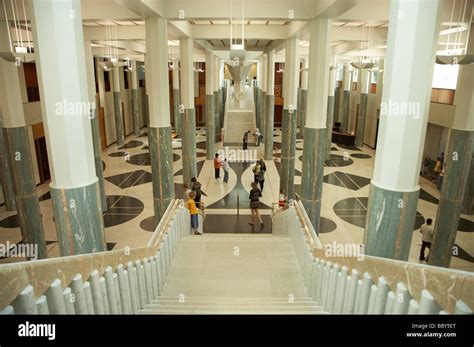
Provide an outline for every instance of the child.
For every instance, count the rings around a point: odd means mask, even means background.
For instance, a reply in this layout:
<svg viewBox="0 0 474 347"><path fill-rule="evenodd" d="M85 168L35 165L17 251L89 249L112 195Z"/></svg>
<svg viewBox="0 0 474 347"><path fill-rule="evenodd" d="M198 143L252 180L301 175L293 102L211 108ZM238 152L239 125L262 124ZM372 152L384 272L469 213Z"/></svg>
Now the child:
<svg viewBox="0 0 474 347"><path fill-rule="evenodd" d="M201 235L198 231L199 222L198 217L198 211L196 207L196 203L195 203L194 199L196 196L196 192L192 191L189 194L189 199L187 202L187 206L190 212L191 216L191 227L193 231L194 235Z"/></svg>

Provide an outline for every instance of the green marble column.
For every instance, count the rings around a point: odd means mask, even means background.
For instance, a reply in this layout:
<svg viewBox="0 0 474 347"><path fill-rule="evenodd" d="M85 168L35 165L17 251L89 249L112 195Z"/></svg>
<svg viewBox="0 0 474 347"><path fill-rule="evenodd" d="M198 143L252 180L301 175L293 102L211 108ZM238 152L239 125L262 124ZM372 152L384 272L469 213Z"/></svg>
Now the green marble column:
<svg viewBox="0 0 474 347"><path fill-rule="evenodd" d="M364 234L365 254L370 255L401 260L406 260L408 259L416 216L416 210L419 194L419 190L408 192L392 191L381 188L371 183L370 188L366 225Z"/></svg>
<svg viewBox="0 0 474 347"><path fill-rule="evenodd" d="M317 234L319 234L319 229L321 209L322 191L327 141L327 129L318 129L305 127L305 145L303 148L302 173L301 188L301 200L305 208L309 218Z"/></svg>
<svg viewBox="0 0 474 347"><path fill-rule="evenodd" d="M136 89L131 89L131 98L132 108L133 126L133 130L134 136L139 136L140 134L140 115L139 111L138 94L138 90Z"/></svg>
<svg viewBox="0 0 474 347"><path fill-rule="evenodd" d="M13 182L11 174L10 166L8 162L8 153L3 132L3 129L0 123L0 181L2 186L2 190L5 203L6 211L12 211L16 209L15 197L14 192L13 186Z"/></svg>
<svg viewBox="0 0 474 347"><path fill-rule="evenodd" d="M255 112L256 126L259 127L260 125L260 115L259 117L261 106L260 98L261 96L261 91L257 86L255 89L255 94L254 98L255 102Z"/></svg>
<svg viewBox="0 0 474 347"><path fill-rule="evenodd" d="M28 131L28 127L18 127L14 128L3 128L6 146L8 154L11 175L13 182L13 188L18 216L22 237L25 243L38 246L38 258L47 258L47 251L42 221L42 216L39 205L38 197L36 193L36 185L33 166L33 160L30 148Z"/></svg>
<svg viewBox="0 0 474 347"><path fill-rule="evenodd" d="M266 106L267 112L266 116L264 141L265 145L265 155L264 153L265 160L273 160L273 146L274 140L273 136L274 130L274 95L267 95Z"/></svg>
<svg viewBox="0 0 474 347"><path fill-rule="evenodd" d="M182 135L183 139L182 144L183 179L183 182L191 186L191 178L197 176L196 154L195 119L195 109L185 109L184 117L184 121L182 124Z"/></svg>
<svg viewBox="0 0 474 347"><path fill-rule="evenodd" d="M341 119L342 127L342 131L346 133L348 132L349 128L349 109L350 95L350 91L345 90L343 91L342 110L342 114L340 118Z"/></svg>
<svg viewBox="0 0 474 347"><path fill-rule="evenodd" d="M226 87L222 87L223 99L223 113L225 113L225 106L227 99L226 100L227 96L227 89Z"/></svg>
<svg viewBox="0 0 474 347"><path fill-rule="evenodd" d="M471 148L471 143L473 140L473 131L453 129L450 129L444 164L444 174L441 192L434 229L434 236L429 255L429 264L438 266L449 267L453 252L453 248L456 236L470 168L472 155Z"/></svg>
<svg viewBox="0 0 474 347"><path fill-rule="evenodd" d="M149 145L153 180L153 191L155 226L156 226L162 217L171 201L174 197L173 157L172 148L172 144L171 127L150 127L148 130Z"/></svg>
<svg viewBox="0 0 474 347"><path fill-rule="evenodd" d="M261 133L265 136L264 132L265 128L265 119L267 112L267 93L262 91L261 96L261 107L259 115L259 127L258 127Z"/></svg>
<svg viewBox="0 0 474 347"><path fill-rule="evenodd" d="M216 142L220 142L221 139L220 138L221 130L224 126L224 106L223 93L223 89L221 88L220 87L218 92L219 108L219 125L220 123L219 131L216 135Z"/></svg>
<svg viewBox="0 0 474 347"><path fill-rule="evenodd" d="M341 100L340 96L342 91L340 87L336 87L335 89L334 102L334 111L333 122L342 122L341 117L340 106ZM340 81L336 81L336 85L338 82Z"/></svg>
<svg viewBox="0 0 474 347"><path fill-rule="evenodd" d="M363 148L364 136L365 127L366 115L367 104L368 98L368 94L364 93L360 93L360 102L359 115L357 124L356 135L356 141L355 143L356 147L357 147Z"/></svg>
<svg viewBox="0 0 474 347"><path fill-rule="evenodd" d="M180 93L179 89L173 89L173 113L174 125L176 133L178 137L181 137L181 125L179 109L180 101Z"/></svg>
<svg viewBox="0 0 474 347"><path fill-rule="evenodd" d="M114 106L115 119L116 131L117 146L122 146L124 143L124 137L123 120L121 96L120 92L113 92Z"/></svg>
<svg viewBox="0 0 474 347"><path fill-rule="evenodd" d="M282 126L281 160L280 184L280 188L289 199L294 199L294 173L295 161L296 139L296 111L292 109L291 114L288 109L283 109Z"/></svg>
<svg viewBox="0 0 474 347"><path fill-rule="evenodd" d="M98 181L89 185L75 188L55 188L51 186L51 195L57 234L61 256L65 256L97 252L106 251L106 246L104 228L102 215L101 202Z"/></svg>
<svg viewBox="0 0 474 347"><path fill-rule="evenodd" d="M300 96L301 100L299 108L299 121L300 135L304 137L305 130L306 114L307 94L307 90L301 88L299 98Z"/></svg>
<svg viewBox="0 0 474 347"><path fill-rule="evenodd" d="M103 170L101 154L102 150L101 145L99 124L98 117L98 113L96 109L93 109L94 115L91 119L91 125L93 145L94 153L95 169L98 181L100 192L102 211L106 212L108 209L105 191Z"/></svg>
<svg viewBox="0 0 474 347"><path fill-rule="evenodd" d="M145 105L144 109L145 123L147 127L149 126L150 122L149 104L149 95L146 94L145 97L145 102L144 100Z"/></svg>
<svg viewBox="0 0 474 347"><path fill-rule="evenodd" d="M329 95L328 98L327 114L326 123L327 128L326 137L327 137L326 150L325 160L330 160L332 141L332 130L334 121L335 97L336 96Z"/></svg>
<svg viewBox="0 0 474 347"><path fill-rule="evenodd" d="M214 116L214 95L206 95L205 113L206 117L206 160L213 160L216 152L215 149L215 122L216 118Z"/></svg>
<svg viewBox="0 0 474 347"><path fill-rule="evenodd" d="M471 163L469 171L469 174L467 182L466 191L463 203L462 209L462 213L468 215L473 215L474 213L474 148L473 150L474 144L474 140L472 140L471 143L471 153L472 151Z"/></svg>
<svg viewBox="0 0 474 347"><path fill-rule="evenodd" d="M220 134L221 127L220 123L219 104L218 102L219 98L218 91L214 91L213 96L213 101L212 99L213 105L212 110L214 117L214 132L213 141L217 143L217 138L218 134Z"/></svg>

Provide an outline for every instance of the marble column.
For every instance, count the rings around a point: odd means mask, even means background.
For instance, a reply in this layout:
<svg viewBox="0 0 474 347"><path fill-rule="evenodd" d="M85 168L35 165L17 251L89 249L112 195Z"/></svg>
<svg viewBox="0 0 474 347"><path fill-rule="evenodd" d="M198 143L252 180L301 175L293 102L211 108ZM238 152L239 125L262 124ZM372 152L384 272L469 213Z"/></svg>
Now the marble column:
<svg viewBox="0 0 474 347"><path fill-rule="evenodd" d="M469 215L473 215L474 213L474 141L471 141L471 152L472 154L471 159L471 163L469 171L465 195L461 212L464 214Z"/></svg>
<svg viewBox="0 0 474 347"><path fill-rule="evenodd" d="M449 132L444 164L444 174L441 191L435 222L433 242L430 249L429 264L438 266L449 267L452 255L465 195L468 187L467 183L470 176L474 130L474 65L460 65L454 102L455 110L453 125ZM470 37L468 53L474 54L474 38Z"/></svg>
<svg viewBox="0 0 474 347"><path fill-rule="evenodd" d="M137 138L140 134L140 117L139 106L138 97L139 99L138 92L138 74L136 60L131 60L131 68L130 72L131 80L131 101L132 111L133 129L133 133Z"/></svg>
<svg viewBox="0 0 474 347"><path fill-rule="evenodd" d="M113 94L114 106L115 122L116 136L117 146L122 146L124 143L124 125L122 109L122 104L120 82L120 74L122 71L122 67L118 66L115 66L112 71L113 79Z"/></svg>
<svg viewBox="0 0 474 347"><path fill-rule="evenodd" d="M259 125L258 127L261 133L265 136L264 131L265 133L265 119L267 112L267 104L268 82L268 65L267 54L263 54L262 71L262 81L261 104L261 108L259 114Z"/></svg>
<svg viewBox="0 0 474 347"><path fill-rule="evenodd" d="M12 211L16 209L15 197L14 193L12 176L11 175L10 165L8 162L8 153L6 145L5 138L3 132L3 122L0 118L0 182L2 186L2 190L5 204L6 211Z"/></svg>
<svg viewBox="0 0 474 347"><path fill-rule="evenodd" d="M23 107L19 68L12 62L0 58L0 102L2 106L3 126L3 135L6 147L6 155L13 185L12 185L21 233L24 243L31 245L38 245L38 258L47 258L47 252L42 221L42 216L39 205L38 197L36 193L36 184L33 167L33 159L30 147L30 140Z"/></svg>
<svg viewBox="0 0 474 347"><path fill-rule="evenodd" d="M342 125L342 132L348 133L350 128L349 127L349 107L350 99L351 81L352 73L350 65L347 62L344 66L344 71L343 90L342 109L342 113L340 117Z"/></svg>
<svg viewBox="0 0 474 347"><path fill-rule="evenodd" d="M324 167L326 155L327 137L327 126L326 122L327 116L330 52L331 32L332 20L328 19L315 19L310 24L309 73L307 111L305 126L305 144L303 148L302 174L301 189L301 199L310 220L316 232L319 233Z"/></svg>
<svg viewBox="0 0 474 347"><path fill-rule="evenodd" d="M255 115L256 125L258 129L260 126L260 119L259 115L261 108L261 94L262 74L262 64L260 59L258 62L257 60L257 79L255 89Z"/></svg>
<svg viewBox="0 0 474 347"><path fill-rule="evenodd" d="M103 213L108 210L107 201L105 191L103 170L101 153L102 153L101 141L98 116L98 109L96 103L95 75L94 71L95 65L90 40L84 41L85 63L87 77L89 101L91 106L91 115L90 119L94 154L95 170L98 181L100 193L102 209Z"/></svg>
<svg viewBox="0 0 474 347"><path fill-rule="evenodd" d="M184 113L182 125L182 140L183 146L182 151L183 173L183 182L189 185L191 184L191 178L197 176L196 153L196 124L194 102L193 73L193 39L186 37L180 39L181 76L181 101L184 108Z"/></svg>
<svg viewBox="0 0 474 347"><path fill-rule="evenodd" d="M168 78L163 78L163 76L168 76L168 48L167 19L155 17L146 19L145 26L147 47L147 52L149 56L148 76L150 79L147 89L149 86L149 100L150 122L148 133L153 182L154 220L155 226L158 224L169 204L174 197L174 187L172 141L170 118L169 85Z"/></svg>
<svg viewBox="0 0 474 347"><path fill-rule="evenodd" d="M180 83L179 78L179 61L174 59L173 64L172 76L173 106L173 113L174 125L175 131L178 137L181 137L181 115L179 111L179 106L181 102L180 99L180 92L179 87Z"/></svg>
<svg viewBox="0 0 474 347"><path fill-rule="evenodd" d="M212 74L213 81L212 85L213 89L214 103L214 114L215 122L214 120L215 130L213 139L214 143L217 142L217 138L221 131L221 119L219 109L220 111L219 90L219 78L218 74L219 70L219 60L216 55L212 55L213 65L213 76Z"/></svg>
<svg viewBox="0 0 474 347"><path fill-rule="evenodd" d="M435 48L437 44L441 1L437 0L418 2L406 0L392 0L390 7L388 45L384 89L382 95L380 122L373 176L371 182L364 238L366 254L371 255L402 260L408 259L414 227L419 191L419 175L423 154L431 93L431 86L434 66Z"/></svg>
<svg viewBox="0 0 474 347"><path fill-rule="evenodd" d="M220 60L222 61L219 61L219 71L218 75L219 85L219 101L220 106L219 110L220 116L220 125L221 129L224 127L225 105L225 93L224 82L225 84L224 75L224 61ZM217 135L218 141L222 141L220 135L221 135L221 131Z"/></svg>
<svg viewBox="0 0 474 347"><path fill-rule="evenodd" d="M299 117L298 122L299 130L299 134L304 137L304 131L306 115L307 96L308 82L308 58L303 58L303 69L301 72L301 86L299 91L298 100L299 101L298 110Z"/></svg>
<svg viewBox="0 0 474 347"><path fill-rule="evenodd" d="M206 102L205 106L206 124L206 160L213 160L216 152L215 147L215 122L216 118L214 117L215 112L214 105L215 107L214 96L214 76L213 76L215 72L214 68L214 62L212 58L212 53L208 51L206 54L206 67L205 71L206 93Z"/></svg>
<svg viewBox="0 0 474 347"><path fill-rule="evenodd" d="M368 100L369 84L369 71L366 69L360 69L358 74L361 74L361 79L360 100L359 113L356 132L356 139L355 143L356 147L363 148L366 117L367 104Z"/></svg>
<svg viewBox="0 0 474 347"><path fill-rule="evenodd" d="M80 1L64 0L59 3L36 0L32 0L31 16L41 100L41 104L47 144L51 176L51 196L60 252L62 256L95 252L106 250L105 238L99 185L95 169L94 155L90 117L90 105L88 94ZM53 32L55 39L50 39Z"/></svg>
<svg viewBox="0 0 474 347"><path fill-rule="evenodd" d="M268 52L267 75L267 85L266 108L266 114L264 142L265 146L264 152L264 156L265 160L273 160L273 148L274 116L274 86L275 72L274 55L274 51Z"/></svg>
<svg viewBox="0 0 474 347"><path fill-rule="evenodd" d="M298 40L295 38L286 39L285 52L285 64L284 87L284 102L282 122L282 138L280 184L280 188L289 199L294 199L294 179L295 161L296 139L296 114L297 90L299 74L298 47Z"/></svg>
<svg viewBox="0 0 474 347"><path fill-rule="evenodd" d="M328 100L327 103L327 119L326 124L327 130L327 134L326 151L325 160L329 160L331 156L332 136L332 130L334 122L335 100L335 84L336 70L334 65L330 67L329 76Z"/></svg>

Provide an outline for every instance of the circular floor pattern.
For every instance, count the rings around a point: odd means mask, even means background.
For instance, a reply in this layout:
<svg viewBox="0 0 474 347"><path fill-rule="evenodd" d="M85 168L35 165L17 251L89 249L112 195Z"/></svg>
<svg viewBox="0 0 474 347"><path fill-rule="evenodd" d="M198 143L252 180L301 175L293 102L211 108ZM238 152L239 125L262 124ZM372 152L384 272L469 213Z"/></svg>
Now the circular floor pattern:
<svg viewBox="0 0 474 347"><path fill-rule="evenodd" d="M338 201L333 207L333 209L336 215L343 220L353 225L357 226L361 228L365 228L366 216L367 215L368 197L356 197L352 198L349 198ZM413 230L419 229L425 222L425 218L417 210L416 214L415 223Z"/></svg>
<svg viewBox="0 0 474 347"><path fill-rule="evenodd" d="M352 164L353 164L353 162L350 158L346 158L346 160L343 156L339 155L331 154L330 159L325 161L325 166L328 167L337 167L348 166Z"/></svg>
<svg viewBox="0 0 474 347"><path fill-rule="evenodd" d="M148 153L140 153L129 157L131 158L129 158L127 161L129 163L135 165L149 166L151 165L150 154Z"/></svg>
<svg viewBox="0 0 474 347"><path fill-rule="evenodd" d="M177 161L182 157L177 154L173 153L173 161L175 162Z"/></svg>
<svg viewBox="0 0 474 347"><path fill-rule="evenodd" d="M352 157L362 159L368 159L372 157L372 156L366 154L358 153L354 153L350 155Z"/></svg>
<svg viewBox="0 0 474 347"><path fill-rule="evenodd" d="M108 156L111 157L123 157L127 155L128 153L129 152L120 151L118 152L114 152L109 154Z"/></svg>
<svg viewBox="0 0 474 347"><path fill-rule="evenodd" d="M117 149L122 149L133 148L141 146L144 144L143 142L135 140L134 140L127 142L127 143Z"/></svg>
<svg viewBox="0 0 474 347"><path fill-rule="evenodd" d="M133 219L139 215L144 210L144 206L143 202L136 198L130 196L116 195L107 195L107 203L109 207L107 211L103 215L105 227L111 227L125 223Z"/></svg>
<svg viewBox="0 0 474 347"><path fill-rule="evenodd" d="M337 224L331 220L327 218L323 217L320 217L320 227L319 234L324 233L329 233L337 229Z"/></svg>
<svg viewBox="0 0 474 347"><path fill-rule="evenodd" d="M17 214L7 217L0 221L0 227L3 228L19 228L19 226L18 215Z"/></svg>
<svg viewBox="0 0 474 347"><path fill-rule="evenodd" d="M464 232L474 232L474 222L463 218L460 218L459 223L458 230Z"/></svg>

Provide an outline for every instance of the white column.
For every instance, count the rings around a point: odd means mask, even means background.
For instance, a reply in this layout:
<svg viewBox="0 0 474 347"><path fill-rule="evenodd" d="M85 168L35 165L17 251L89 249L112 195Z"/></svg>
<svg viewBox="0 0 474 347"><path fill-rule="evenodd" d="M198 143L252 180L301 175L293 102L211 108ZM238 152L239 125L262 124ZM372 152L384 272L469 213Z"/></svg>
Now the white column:
<svg viewBox="0 0 474 347"><path fill-rule="evenodd" d="M285 72L284 77L285 91L284 109L290 109L290 104L294 110L296 109L297 99L297 91L299 80L299 70L298 47L298 40L295 38L291 38L286 40L285 52Z"/></svg>
<svg viewBox="0 0 474 347"><path fill-rule="evenodd" d="M187 37L180 39L180 49L181 71L181 101L185 108L186 109L194 109L194 105L193 68L193 40Z"/></svg>
<svg viewBox="0 0 474 347"><path fill-rule="evenodd" d="M137 68L137 64L136 60L132 60L131 62L131 66L132 70L130 74L131 76L131 89L133 90L137 90L138 88L138 79Z"/></svg>
<svg viewBox="0 0 474 347"><path fill-rule="evenodd" d="M266 95L269 95L273 96L274 94L274 86L275 72L275 68L274 51L268 52L267 76L267 88Z"/></svg>
<svg viewBox="0 0 474 347"><path fill-rule="evenodd" d="M309 59L308 57L304 57L303 60L303 70L301 73L301 89L303 90L307 90L308 88L308 73Z"/></svg>
<svg viewBox="0 0 474 347"><path fill-rule="evenodd" d="M268 81L267 83L268 75L268 66L267 55L265 54L263 55L262 70L262 88L261 86L262 91L266 94L268 89Z"/></svg>
<svg viewBox="0 0 474 347"><path fill-rule="evenodd" d="M351 90L352 74L352 69L349 63L345 63L344 65L343 72L343 87L344 91L349 91Z"/></svg>

